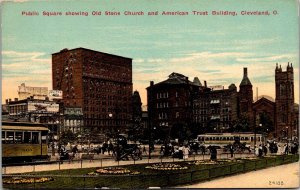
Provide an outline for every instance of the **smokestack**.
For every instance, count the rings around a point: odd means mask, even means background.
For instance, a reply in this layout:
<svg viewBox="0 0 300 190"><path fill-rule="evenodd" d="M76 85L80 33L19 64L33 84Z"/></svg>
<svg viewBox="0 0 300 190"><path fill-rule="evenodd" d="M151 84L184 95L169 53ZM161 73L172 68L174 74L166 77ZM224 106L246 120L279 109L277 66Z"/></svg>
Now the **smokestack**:
<svg viewBox="0 0 300 190"><path fill-rule="evenodd" d="M205 88L207 88L207 82L205 80L204 83Z"/></svg>
<svg viewBox="0 0 300 190"><path fill-rule="evenodd" d="M150 81L150 86L153 86L154 85L154 81Z"/></svg>
<svg viewBox="0 0 300 190"><path fill-rule="evenodd" d="M186 82L188 85L188 77L185 77Z"/></svg>
<svg viewBox="0 0 300 190"><path fill-rule="evenodd" d="M245 66L244 71L244 77L248 77L247 74L248 76L247 72L247 68Z"/></svg>

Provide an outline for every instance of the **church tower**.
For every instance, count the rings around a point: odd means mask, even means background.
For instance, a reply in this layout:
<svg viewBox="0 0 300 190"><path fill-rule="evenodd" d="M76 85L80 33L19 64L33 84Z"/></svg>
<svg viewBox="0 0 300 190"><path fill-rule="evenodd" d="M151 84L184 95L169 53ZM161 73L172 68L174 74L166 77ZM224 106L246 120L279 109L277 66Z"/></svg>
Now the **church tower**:
<svg viewBox="0 0 300 190"><path fill-rule="evenodd" d="M293 132L293 128L294 102L294 87L293 68L292 64L288 63L286 71L282 71L281 64L278 68L278 64L276 64L275 75L275 84L276 96L275 100L276 108L276 112L275 133L276 137L281 138L279 139L286 138L291 138Z"/></svg>
<svg viewBox="0 0 300 190"><path fill-rule="evenodd" d="M240 87L239 94L239 116L246 116L248 119L250 126L253 125L253 94L252 85L248 77L248 75L247 68L244 68L243 73L243 78L239 86Z"/></svg>

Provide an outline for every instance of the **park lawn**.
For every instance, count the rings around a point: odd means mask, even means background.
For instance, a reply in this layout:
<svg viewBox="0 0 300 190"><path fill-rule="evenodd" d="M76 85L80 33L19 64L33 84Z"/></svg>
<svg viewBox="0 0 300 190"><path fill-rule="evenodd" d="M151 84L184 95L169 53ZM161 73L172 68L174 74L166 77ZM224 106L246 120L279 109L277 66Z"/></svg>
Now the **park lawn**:
<svg viewBox="0 0 300 190"><path fill-rule="evenodd" d="M177 164L183 167L187 167L187 169L179 170L154 170L145 167L150 166L154 164L141 164L111 167L111 168L120 167L128 169L133 172L139 172L139 174L133 175L124 174L122 175L103 175L91 176L86 174L94 172L100 167L90 168L72 169L37 172L29 173L26 175L43 176L51 176L54 180L49 182L30 184L4 184L4 188L14 189L37 188L65 189L70 188L72 189L77 188L99 188L103 187L116 188L136 188L161 187L165 187L202 181L211 179L217 177L255 170L287 163L298 161L299 159L298 155L291 155L284 157L280 156L268 158L260 158L253 160L248 160L238 159L238 162L219 162L220 164L203 164L195 165L188 162L175 162L172 164Z"/></svg>

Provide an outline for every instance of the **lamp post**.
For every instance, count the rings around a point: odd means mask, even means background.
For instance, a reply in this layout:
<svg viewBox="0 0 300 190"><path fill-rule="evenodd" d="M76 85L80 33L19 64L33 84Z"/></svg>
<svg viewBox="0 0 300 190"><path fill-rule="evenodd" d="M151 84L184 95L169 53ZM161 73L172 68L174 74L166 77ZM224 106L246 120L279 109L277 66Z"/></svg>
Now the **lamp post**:
<svg viewBox="0 0 300 190"><path fill-rule="evenodd" d="M288 132L288 128L290 127L286 126L286 132L287 146L287 155L289 152L289 145Z"/></svg>

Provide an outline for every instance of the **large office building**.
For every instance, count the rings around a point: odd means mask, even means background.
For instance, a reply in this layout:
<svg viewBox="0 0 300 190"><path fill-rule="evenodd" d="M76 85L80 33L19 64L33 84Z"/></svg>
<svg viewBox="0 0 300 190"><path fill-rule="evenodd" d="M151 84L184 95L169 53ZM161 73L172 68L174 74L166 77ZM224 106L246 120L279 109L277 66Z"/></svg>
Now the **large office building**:
<svg viewBox="0 0 300 190"><path fill-rule="evenodd" d="M53 90L63 90L63 103L65 108L74 108L82 110L83 118L83 128L96 133L105 134L111 134L123 131L128 127L131 117L132 78L132 59L120 56L105 53L83 48L77 48L73 49L64 49L59 52L52 54L52 74Z"/></svg>

